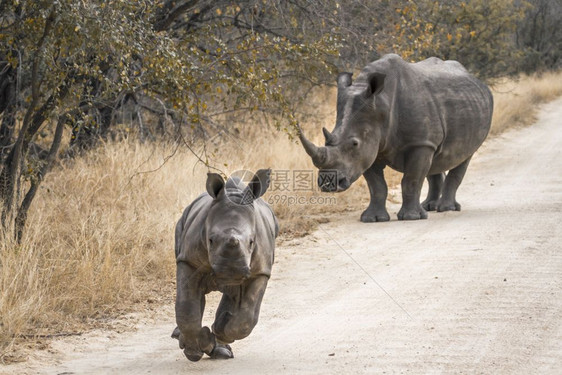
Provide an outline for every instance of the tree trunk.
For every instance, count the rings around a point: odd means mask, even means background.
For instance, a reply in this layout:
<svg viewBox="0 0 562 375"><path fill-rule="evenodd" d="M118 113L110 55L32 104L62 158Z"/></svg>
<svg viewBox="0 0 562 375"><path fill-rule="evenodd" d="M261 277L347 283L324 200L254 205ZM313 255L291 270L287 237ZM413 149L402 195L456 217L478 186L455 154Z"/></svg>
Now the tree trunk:
<svg viewBox="0 0 562 375"><path fill-rule="evenodd" d="M41 170L31 182L31 185L24 198L18 210L15 220L15 231L18 244L21 240L23 235L23 230L27 221L28 211L32 201L37 193L38 189L44 178L51 168L58 152L60 146L64 128L64 126L68 118L66 114L59 116L56 128L54 138L44 164Z"/></svg>
<svg viewBox="0 0 562 375"><path fill-rule="evenodd" d="M0 127L0 166L8 153L9 146L13 143L13 138L15 122L16 108L16 70L10 66L6 66L4 74L0 74L0 114L2 114L2 121Z"/></svg>
<svg viewBox="0 0 562 375"><path fill-rule="evenodd" d="M27 153L27 147L32 137L28 133L34 126L40 99L40 90L42 79L39 68L42 63L42 55L46 40L50 34L54 24L56 16L56 7L53 6L46 20L42 35L37 44L37 48L33 54L30 77L31 101L28 106L23 119L21 128L18 132L15 142L8 155L2 164L2 169L0 172L0 199L2 202L2 214L0 218L0 225L5 230L13 227L18 205L22 176L22 171Z"/></svg>

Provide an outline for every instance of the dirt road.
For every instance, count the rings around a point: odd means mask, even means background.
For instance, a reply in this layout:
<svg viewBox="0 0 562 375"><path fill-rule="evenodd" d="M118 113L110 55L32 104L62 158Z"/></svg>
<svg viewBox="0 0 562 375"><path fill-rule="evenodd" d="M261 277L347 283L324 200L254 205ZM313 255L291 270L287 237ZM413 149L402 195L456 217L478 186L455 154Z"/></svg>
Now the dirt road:
<svg viewBox="0 0 562 375"><path fill-rule="evenodd" d="M397 205L388 206L394 220L388 223L364 224L358 222L359 212L350 213L321 226L312 236L279 247L273 276L263 304L260 322L250 337L234 344L235 359L228 361L201 360L197 363L188 362L169 336L174 326L173 305L143 321L133 333L99 332L57 341L52 345L55 353L43 352L29 362L1 370L48 374L169 374L202 373L239 374L319 374L388 373L553 374L562 372L562 103L562 98L545 106L537 125L512 132L487 142L474 158L457 196L464 209L460 212L431 213L428 220L413 222L396 222Z"/></svg>

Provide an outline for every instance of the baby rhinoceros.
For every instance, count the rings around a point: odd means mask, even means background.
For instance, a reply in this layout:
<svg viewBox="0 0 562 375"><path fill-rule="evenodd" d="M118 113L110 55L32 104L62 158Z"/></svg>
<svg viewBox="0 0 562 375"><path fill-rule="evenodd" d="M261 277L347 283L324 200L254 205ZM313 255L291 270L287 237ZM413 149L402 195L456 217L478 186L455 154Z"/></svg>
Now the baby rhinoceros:
<svg viewBox="0 0 562 375"><path fill-rule="evenodd" d="M230 178L225 182L219 174L209 173L206 185L207 192L201 195L186 208L176 227L175 236L175 252L177 265L176 328L171 336L177 339L187 358L192 361L199 361L204 353L213 358L234 358L230 344L248 336L258 321L261 303L271 272L274 256L275 239L278 233L278 222L271 208L261 197L269 186L270 169L260 169L246 186L237 178ZM211 329L202 326L202 316L205 305L205 294L218 290L223 294Z"/></svg>

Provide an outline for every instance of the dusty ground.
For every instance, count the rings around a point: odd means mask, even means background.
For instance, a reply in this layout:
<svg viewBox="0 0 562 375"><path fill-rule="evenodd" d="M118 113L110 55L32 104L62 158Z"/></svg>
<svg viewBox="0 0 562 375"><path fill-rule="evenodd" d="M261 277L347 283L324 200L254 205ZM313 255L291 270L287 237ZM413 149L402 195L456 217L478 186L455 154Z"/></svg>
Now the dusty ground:
<svg viewBox="0 0 562 375"><path fill-rule="evenodd" d="M545 106L538 124L526 129L511 132L487 142L474 158L458 196L463 212L431 213L429 220L414 222L396 222L397 205L388 206L394 221L377 224L358 223L359 212L350 213L322 225L313 235L278 248L274 273L264 300L260 322L250 337L234 344L235 359L227 361L202 360L197 363L188 362L169 335L175 325L172 304L155 313L144 314L140 323L122 333L97 331L86 335L55 340L50 351L37 352L27 363L0 367L0 373L59 374L149 374L219 373L224 374L411 373L556 374L562 370L562 104L562 98ZM119 323L124 328L138 321L134 316Z"/></svg>

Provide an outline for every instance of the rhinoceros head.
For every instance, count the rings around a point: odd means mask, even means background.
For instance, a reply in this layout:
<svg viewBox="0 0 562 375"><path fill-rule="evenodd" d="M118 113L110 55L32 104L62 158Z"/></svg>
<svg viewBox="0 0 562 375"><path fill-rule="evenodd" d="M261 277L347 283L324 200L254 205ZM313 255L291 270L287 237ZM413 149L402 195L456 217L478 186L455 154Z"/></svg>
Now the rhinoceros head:
<svg viewBox="0 0 562 375"><path fill-rule="evenodd" d="M262 169L257 172L246 187L238 178L232 178L225 182L219 174L209 172L206 185L207 192L213 199L205 224L205 234L210 265L219 285L239 285L251 275L250 264L253 252L256 246L256 216L254 206L254 201L263 195L269 186L270 169Z"/></svg>
<svg viewBox="0 0 562 375"><path fill-rule="evenodd" d="M380 127L373 125L385 116L375 108L375 102L374 97L380 93L384 86L385 75L377 73L363 75L352 85L352 73L341 73L338 77L337 114L336 125L332 133L325 128L322 129L325 137L325 146L321 147L316 146L304 136L303 132L299 128L299 136L305 150L311 157L314 164L319 170L318 183L322 191L343 191L349 188L374 162L377 155L380 138Z"/></svg>

